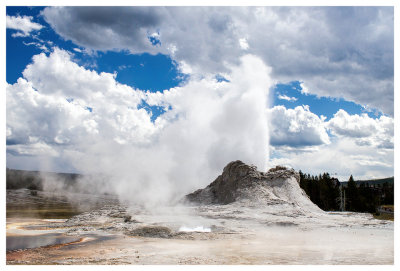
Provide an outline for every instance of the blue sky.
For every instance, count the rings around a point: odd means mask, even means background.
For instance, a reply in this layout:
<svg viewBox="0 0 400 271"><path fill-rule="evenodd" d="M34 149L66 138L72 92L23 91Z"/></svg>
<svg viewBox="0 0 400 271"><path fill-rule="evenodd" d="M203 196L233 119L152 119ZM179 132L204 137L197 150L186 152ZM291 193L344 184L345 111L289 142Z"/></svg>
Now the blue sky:
<svg viewBox="0 0 400 271"><path fill-rule="evenodd" d="M183 155L177 149L198 155L221 166L229 159L247 159L254 164L264 166L269 156L268 165L283 164L315 174L325 171L338 172L344 177L351 174L361 178L382 177L393 174L393 10L389 7L355 7L255 8L239 7L235 8L93 7L7 7L6 55L7 111L7 166L26 169L40 169L44 164L53 171L83 171L69 156L71 151L78 151L84 157L92 155L82 144L87 141L102 145L140 145L148 151L162 142L174 159ZM238 106L230 97L241 94L237 89L243 92L261 89L265 94L262 100L254 98L254 110L249 110L244 99ZM249 146L238 147L247 136L249 141L262 143L269 139L267 150L261 147L253 160ZM258 135L241 130L236 122L240 122L244 125L263 126ZM330 153L311 166L304 157L313 160L322 153ZM204 140L205 153L194 147ZM217 131L217 135L209 142L204 138ZM227 155L210 155L218 149ZM373 32L378 39L366 39ZM285 20L297 12L302 15ZM178 138L183 146L174 146ZM226 123L220 123L221 113ZM379 153L379 162L373 157Z"/></svg>
<svg viewBox="0 0 400 271"><path fill-rule="evenodd" d="M74 51L80 47L69 41L66 41L56 34L50 26L40 17L40 11L44 8L40 7L29 8L25 7L7 7L7 15L13 16L22 15L31 16L35 17L35 21L45 26L38 35L38 38L45 42L51 41L52 45L46 44L50 50L55 46L69 51L74 54L74 59L77 63L99 72L117 73L117 78L118 82L129 85L133 87L153 91L161 91L178 85L186 77L178 71L176 65L172 59L166 55L160 54L153 55L145 53L136 55L125 51L114 52L110 51L104 52L97 52L93 54L89 54ZM41 53L43 50L33 45L24 45L33 42L43 43L34 38L14 38L10 35L18 31L11 29L7 29L7 51L6 49L7 69L6 79L9 84L15 83L18 78L22 76L22 72L25 68L32 60L33 55Z"/></svg>
<svg viewBox="0 0 400 271"><path fill-rule="evenodd" d="M188 75L179 72L176 62L167 55L161 54L152 55L147 53L139 54L132 54L125 50L119 51L115 51L97 52L89 54L85 53L83 48L61 38L40 15L40 11L45 7L7 7L7 15L13 16L20 15L33 16L37 22L45 26L38 35L38 38L46 42L51 41L52 45L46 44L50 51L55 46L69 51L74 54L74 61L88 68L98 72L117 73L116 81L136 88L153 91L162 91L177 86L185 82ZM278 83L271 89L273 92L273 105L282 105L288 108L294 108L300 105L309 105L310 111L319 116L322 115L326 116L328 120L341 108L352 114L357 114L366 113L372 118L376 118L383 114L374 110L366 110L360 105L342 98L324 97L319 97L316 95L302 93L301 82L295 79L291 82L287 83ZM10 35L18 31L11 29L7 29L7 69L6 79L9 84L15 83L18 78L22 76L22 72L25 68L32 60L33 55L41 53L43 50L33 45L24 45L33 42L38 42L38 39L32 38L14 38ZM163 111L154 106L153 118ZM286 100L278 98L282 95L296 98L296 100ZM83 51L79 52L75 51L76 48ZM156 47L159 44L153 41Z"/></svg>
<svg viewBox="0 0 400 271"><path fill-rule="evenodd" d="M301 82L297 81L294 81L287 84L276 84L273 90L274 96L274 105L282 105L288 108L294 108L300 105L309 105L310 111L314 113L319 116L324 115L328 120L332 118L335 113L340 109L344 110L350 114L359 114L366 113L369 117L374 118L379 118L382 114L381 112L374 110L367 110L362 106L353 102L344 100L343 98L325 97L319 97L314 94L310 94L302 92ZM296 98L291 100L282 99L282 95L291 98Z"/></svg>

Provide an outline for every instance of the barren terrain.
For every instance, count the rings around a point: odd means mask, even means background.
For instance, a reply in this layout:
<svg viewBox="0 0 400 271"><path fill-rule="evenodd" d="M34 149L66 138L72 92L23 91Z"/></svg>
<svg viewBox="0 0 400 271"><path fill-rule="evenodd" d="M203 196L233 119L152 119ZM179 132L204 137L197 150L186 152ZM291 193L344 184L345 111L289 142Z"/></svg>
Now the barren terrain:
<svg viewBox="0 0 400 271"><path fill-rule="evenodd" d="M324 212L311 202L298 184L298 172L278 168L264 173L237 160L227 165L220 176L208 186L188 195L177 204L151 207L118 201L115 197L73 193L53 193L40 191L33 193L26 189L7 191L7 264L13 264L394 264L394 221L374 219L371 214L344 212ZM49 220L49 213L55 218Z"/></svg>

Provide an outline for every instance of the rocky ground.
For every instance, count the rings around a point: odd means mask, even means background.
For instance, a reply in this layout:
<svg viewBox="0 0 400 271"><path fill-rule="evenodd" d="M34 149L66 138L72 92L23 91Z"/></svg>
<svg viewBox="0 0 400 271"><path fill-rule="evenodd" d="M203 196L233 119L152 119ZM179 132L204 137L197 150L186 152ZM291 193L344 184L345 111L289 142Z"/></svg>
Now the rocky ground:
<svg viewBox="0 0 400 271"><path fill-rule="evenodd" d="M74 237L66 242L56 243L34 248L7 251L7 264L14 264L393 264L394 259L393 236L393 222L374 219L371 214L323 212L308 199L298 184L298 175L295 171L277 168L265 173L259 172L254 167L235 161L227 165L221 175L207 187L186 196L180 205L160 207L156 209L148 210L140 206L134 206L112 202L66 219L46 220L41 218L26 220L15 218L7 218L7 236L19 237L58 234L64 237Z"/></svg>
<svg viewBox="0 0 400 271"><path fill-rule="evenodd" d="M176 213L181 220L178 224L174 219L174 215L161 215L157 217L152 214L139 213L127 221L126 209L119 206L108 206L99 210L82 214L65 221L37 221L36 226L18 226L22 235L26 230L40 235L42 231L61 233L65 236L75 237L79 240L69 243L7 252L7 264L14 264L393 264L393 223L376 220L368 216L349 214L329 214L319 217L296 217L281 219L264 214L261 210L248 209L214 208L210 206L192 209L198 215L197 224L186 211L182 214Z"/></svg>

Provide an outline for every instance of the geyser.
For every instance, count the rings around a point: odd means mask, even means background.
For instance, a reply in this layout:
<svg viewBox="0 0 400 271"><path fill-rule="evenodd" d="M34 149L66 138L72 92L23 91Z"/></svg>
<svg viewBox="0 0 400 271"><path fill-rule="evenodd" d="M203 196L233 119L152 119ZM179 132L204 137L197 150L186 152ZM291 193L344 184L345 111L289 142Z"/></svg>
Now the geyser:
<svg viewBox="0 0 400 271"><path fill-rule="evenodd" d="M158 129L148 138L150 142L143 144L134 144L130 142L118 143L112 140L113 136L82 146L81 156L74 165L81 171L93 173L100 171L110 176L114 191L122 200L143 205L151 209L178 201L183 195L206 184L218 175L221 168L229 162L239 158L248 163L255 164L261 169L265 169L268 159L268 148L269 136L266 110L268 93L270 87L269 68L257 57L249 55L241 58L241 65L231 68L231 73L225 76L230 82L218 82L210 76L191 79L183 86L155 93L146 93L145 101L149 104L171 109L159 116L153 124Z"/></svg>
<svg viewBox="0 0 400 271"><path fill-rule="evenodd" d="M270 70L257 56L247 55L241 57L238 65L226 67L231 71L223 75L226 80L220 82L212 74L192 74L181 86L154 93L132 88L117 82L114 74L91 71L75 63L69 53L56 47L49 55L43 53L35 56L23 72L24 76L12 85L7 85L7 137L22 143L8 147L19 153L29 153L39 158L34 161L43 171L58 171L62 168L92 176L99 174L109 179L108 184L89 182L94 190L115 193L123 200L149 207L160 206L176 201L186 194L205 185L219 174L220 169L230 161L238 159L255 165L263 171L267 165L269 135L266 109L269 90L272 84L269 75ZM165 112L158 116L153 115L152 107L162 108Z"/></svg>

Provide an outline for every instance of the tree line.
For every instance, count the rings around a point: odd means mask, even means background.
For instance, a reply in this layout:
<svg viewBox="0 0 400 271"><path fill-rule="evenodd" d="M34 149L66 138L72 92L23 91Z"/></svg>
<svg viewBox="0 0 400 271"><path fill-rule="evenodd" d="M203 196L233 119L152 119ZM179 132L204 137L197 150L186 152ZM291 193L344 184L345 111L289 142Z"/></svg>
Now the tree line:
<svg viewBox="0 0 400 271"><path fill-rule="evenodd" d="M338 179L330 176L329 173L324 173L316 176L305 174L300 170L300 186L306 193L312 202L325 211L343 211L366 212L375 213L380 205L394 205L394 183L386 182L382 184L374 184L373 180L369 181L355 182L353 176L350 176L347 183L340 183Z"/></svg>

